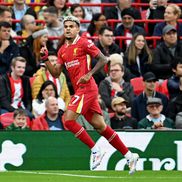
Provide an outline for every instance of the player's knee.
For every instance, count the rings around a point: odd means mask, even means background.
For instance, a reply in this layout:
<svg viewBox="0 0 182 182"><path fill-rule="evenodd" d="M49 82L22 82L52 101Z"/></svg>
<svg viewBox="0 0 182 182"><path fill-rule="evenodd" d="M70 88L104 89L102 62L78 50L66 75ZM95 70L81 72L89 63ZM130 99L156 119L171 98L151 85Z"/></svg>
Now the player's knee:
<svg viewBox="0 0 182 182"><path fill-rule="evenodd" d="M101 125L94 126L95 130L99 133L101 133L106 129L107 125L105 124L99 124Z"/></svg>

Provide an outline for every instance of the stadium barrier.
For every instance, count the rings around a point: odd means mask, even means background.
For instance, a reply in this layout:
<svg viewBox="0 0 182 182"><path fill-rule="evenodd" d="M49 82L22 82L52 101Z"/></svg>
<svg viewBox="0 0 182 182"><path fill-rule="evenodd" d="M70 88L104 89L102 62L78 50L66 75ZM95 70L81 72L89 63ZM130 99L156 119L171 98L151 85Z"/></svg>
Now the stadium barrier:
<svg viewBox="0 0 182 182"><path fill-rule="evenodd" d="M6 131L2 131L0 134L0 171L7 170L89 170L90 154L90 150L82 143L78 140L68 131L29 131L31 132L23 131L16 131L12 132ZM117 131L119 136L132 152L137 152L140 156L137 166L137 170L153 170L157 171L162 170L177 170L182 171L182 130L153 131L141 130L129 131ZM89 133L97 143L95 144L103 149L106 153L101 164L98 168L98 170L127 170L126 161L120 153L110 146L108 142L94 131L90 131Z"/></svg>

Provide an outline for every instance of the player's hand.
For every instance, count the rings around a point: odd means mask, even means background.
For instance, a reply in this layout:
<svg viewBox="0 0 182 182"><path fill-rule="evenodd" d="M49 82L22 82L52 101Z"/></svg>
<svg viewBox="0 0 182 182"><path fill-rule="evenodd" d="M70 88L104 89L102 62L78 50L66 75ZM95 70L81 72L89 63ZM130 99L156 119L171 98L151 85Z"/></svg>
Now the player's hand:
<svg viewBox="0 0 182 182"><path fill-rule="evenodd" d="M92 75L91 73L88 73L84 75L78 80L77 85L80 83L83 83L81 84L87 83L90 79Z"/></svg>
<svg viewBox="0 0 182 182"><path fill-rule="evenodd" d="M42 57L40 57L43 62L44 60L44 62L48 60L48 50L46 46L42 47L40 51L40 56Z"/></svg>

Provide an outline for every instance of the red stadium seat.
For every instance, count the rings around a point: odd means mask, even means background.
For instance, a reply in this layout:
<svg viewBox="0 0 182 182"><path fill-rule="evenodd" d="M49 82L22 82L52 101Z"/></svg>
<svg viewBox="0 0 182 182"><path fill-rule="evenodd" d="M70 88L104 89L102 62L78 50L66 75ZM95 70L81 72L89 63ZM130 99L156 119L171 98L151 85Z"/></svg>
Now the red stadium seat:
<svg viewBox="0 0 182 182"><path fill-rule="evenodd" d="M157 82L156 85L156 91L157 91L165 95L169 98L169 94L167 86L167 79L162 82L163 83Z"/></svg>
<svg viewBox="0 0 182 182"><path fill-rule="evenodd" d="M133 87L134 93L136 95L138 95L143 92L144 88L143 81L143 77L137 77L132 79L131 78L130 82Z"/></svg>

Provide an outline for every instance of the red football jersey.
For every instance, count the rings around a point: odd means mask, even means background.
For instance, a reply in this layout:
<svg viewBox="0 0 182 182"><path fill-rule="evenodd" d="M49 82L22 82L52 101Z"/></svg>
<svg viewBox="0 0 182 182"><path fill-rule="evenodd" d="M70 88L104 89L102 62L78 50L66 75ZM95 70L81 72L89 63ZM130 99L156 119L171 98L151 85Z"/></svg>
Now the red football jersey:
<svg viewBox="0 0 182 182"><path fill-rule="evenodd" d="M71 45L65 44L59 49L58 54L58 63L63 64L65 65L66 69L67 69L72 83L75 91L80 87L84 85L85 86L91 88L97 87L95 82L93 78L92 78L85 84L81 84L77 85L77 81L80 80L78 79L90 71L91 67L91 57L95 57L99 54L100 50L96 47L92 41L81 37L79 36L77 36L74 41Z"/></svg>

